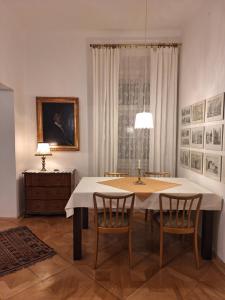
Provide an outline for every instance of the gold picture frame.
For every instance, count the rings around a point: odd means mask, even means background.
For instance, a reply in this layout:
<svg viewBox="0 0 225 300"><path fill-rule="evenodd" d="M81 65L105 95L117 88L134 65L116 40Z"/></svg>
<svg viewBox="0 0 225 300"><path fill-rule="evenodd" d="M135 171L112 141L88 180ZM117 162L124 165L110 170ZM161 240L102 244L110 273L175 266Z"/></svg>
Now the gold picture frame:
<svg viewBox="0 0 225 300"><path fill-rule="evenodd" d="M75 97L36 97L37 123L37 142L44 142L49 143L52 151L80 151L79 126L79 98Z"/></svg>

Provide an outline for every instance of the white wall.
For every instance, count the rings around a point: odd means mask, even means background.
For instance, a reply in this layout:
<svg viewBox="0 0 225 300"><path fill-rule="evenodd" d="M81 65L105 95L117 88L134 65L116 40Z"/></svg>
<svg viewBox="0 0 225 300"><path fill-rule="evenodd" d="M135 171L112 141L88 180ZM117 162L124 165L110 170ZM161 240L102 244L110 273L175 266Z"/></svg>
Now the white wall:
<svg viewBox="0 0 225 300"><path fill-rule="evenodd" d="M180 108L218 94L225 91L225 2L222 0L206 1L203 8L186 26L183 34L180 74L179 107ZM187 177L221 195L225 198L225 184L215 181L186 169L180 167L178 161L178 176ZM215 223L215 237L214 246L219 257L225 262L225 208L223 208L221 215L217 214L217 219Z"/></svg>
<svg viewBox="0 0 225 300"><path fill-rule="evenodd" d="M0 150L0 185L1 183L0 192L0 208L1 216L5 217L10 216L17 216L16 179L16 170L15 147L15 137L14 114L14 98L13 91L7 90L2 90L0 86L0 139L1 143Z"/></svg>
<svg viewBox="0 0 225 300"><path fill-rule="evenodd" d="M4 1L0 1L0 83L1 83L13 89L14 93L14 111L15 133L13 138L15 143L14 155L14 159L16 159L16 170L11 169L13 168L9 161L9 167L5 166L6 173L11 172L11 178L14 178L14 171L16 172L16 182L17 186L16 193L18 194L6 203L4 199L4 194L0 193L0 202L4 203L4 214L0 209L0 216L15 217L19 215L19 207L21 203L19 200L22 194L22 189L21 174L25 167L26 155L25 135L24 106L23 86L24 82L24 37L18 22L4 4ZM7 120L7 112L9 113L8 118L12 121L11 111L7 111L4 116ZM8 183L7 188L9 189L15 185L13 181ZM0 190L5 189L4 182L0 181ZM5 135L6 140L9 138ZM11 129L11 134L14 134ZM11 135L10 137L10 144L11 142ZM1 144L3 141L1 138Z"/></svg>

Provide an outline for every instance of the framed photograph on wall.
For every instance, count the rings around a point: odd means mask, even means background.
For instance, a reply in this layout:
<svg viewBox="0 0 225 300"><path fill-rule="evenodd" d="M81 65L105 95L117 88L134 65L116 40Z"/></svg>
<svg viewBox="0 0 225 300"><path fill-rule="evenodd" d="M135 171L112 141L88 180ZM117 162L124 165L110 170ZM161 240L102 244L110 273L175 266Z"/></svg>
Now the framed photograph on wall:
<svg viewBox="0 0 225 300"><path fill-rule="evenodd" d="M222 170L221 179L222 183L224 183L225 185L225 156L223 156L222 159Z"/></svg>
<svg viewBox="0 0 225 300"><path fill-rule="evenodd" d="M202 174L203 172L203 153L201 152L191 151L190 154L190 166L191 170L192 170L198 173Z"/></svg>
<svg viewBox="0 0 225 300"><path fill-rule="evenodd" d="M204 158L204 175L213 179L220 181L221 175L221 156L219 155L217 155L205 153Z"/></svg>
<svg viewBox="0 0 225 300"><path fill-rule="evenodd" d="M181 142L181 146L184 147L189 147L190 145L190 129L188 129L184 128L186 129L181 129L181 140L180 140Z"/></svg>
<svg viewBox="0 0 225 300"><path fill-rule="evenodd" d="M223 146L223 125L221 124L218 125L208 126L205 127L205 149L220 151L222 150Z"/></svg>
<svg viewBox="0 0 225 300"><path fill-rule="evenodd" d="M181 166L186 168L190 168L190 150L182 149L180 149L180 162Z"/></svg>
<svg viewBox="0 0 225 300"><path fill-rule="evenodd" d="M223 151L225 151L225 125L223 125Z"/></svg>
<svg viewBox="0 0 225 300"><path fill-rule="evenodd" d="M191 123L191 106L188 106L181 109L181 125L183 126L192 124Z"/></svg>
<svg viewBox="0 0 225 300"><path fill-rule="evenodd" d="M196 127L191 129L191 147L196 148L204 148L204 127Z"/></svg>
<svg viewBox="0 0 225 300"><path fill-rule="evenodd" d="M205 112L205 100L200 102L199 102L192 105L191 108L191 123L202 123L204 122Z"/></svg>
<svg viewBox="0 0 225 300"><path fill-rule="evenodd" d="M79 140L79 99L72 97L36 97L37 117L37 142L45 142L50 144L51 150L60 151L79 151L80 147Z"/></svg>
<svg viewBox="0 0 225 300"><path fill-rule="evenodd" d="M210 98L206 100L206 108L205 121L207 122L214 121L223 120L224 116L224 93L223 93L216 96Z"/></svg>

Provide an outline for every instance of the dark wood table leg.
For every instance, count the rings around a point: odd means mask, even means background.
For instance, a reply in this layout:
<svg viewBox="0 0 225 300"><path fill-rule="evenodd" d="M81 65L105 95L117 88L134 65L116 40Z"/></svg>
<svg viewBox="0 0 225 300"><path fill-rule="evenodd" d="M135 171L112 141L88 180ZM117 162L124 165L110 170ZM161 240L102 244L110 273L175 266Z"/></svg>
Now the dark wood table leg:
<svg viewBox="0 0 225 300"><path fill-rule="evenodd" d="M212 247L213 229L213 211L203 211L202 218L202 235L201 252L202 258L206 260L211 260L212 258Z"/></svg>
<svg viewBox="0 0 225 300"><path fill-rule="evenodd" d="M81 215L82 209L83 208L78 207L76 208L74 208L73 223L73 259L76 260L80 260L82 257L82 234L81 219L82 213Z"/></svg>
<svg viewBox="0 0 225 300"><path fill-rule="evenodd" d="M82 208L82 228L84 229L88 229L88 208L86 207L84 208Z"/></svg>

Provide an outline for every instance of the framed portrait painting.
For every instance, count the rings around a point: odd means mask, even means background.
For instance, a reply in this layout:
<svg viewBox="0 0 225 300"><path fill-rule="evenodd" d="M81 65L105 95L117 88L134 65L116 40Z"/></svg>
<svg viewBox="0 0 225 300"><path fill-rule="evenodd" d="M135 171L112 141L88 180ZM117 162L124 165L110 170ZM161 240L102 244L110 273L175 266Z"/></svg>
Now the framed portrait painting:
<svg viewBox="0 0 225 300"><path fill-rule="evenodd" d="M45 142L50 144L51 150L56 151L80 151L79 134L79 99L74 97L36 97L37 117L37 138L38 142Z"/></svg>

